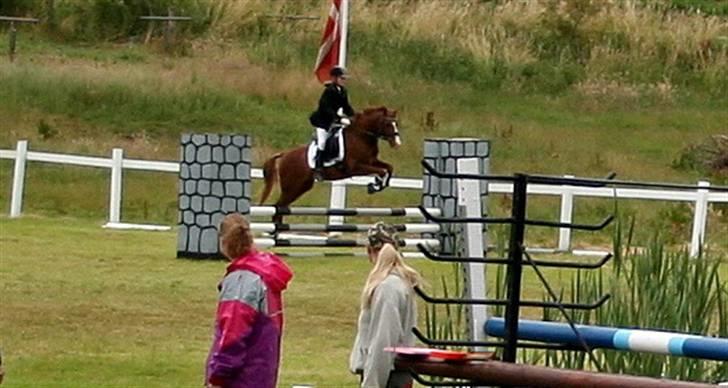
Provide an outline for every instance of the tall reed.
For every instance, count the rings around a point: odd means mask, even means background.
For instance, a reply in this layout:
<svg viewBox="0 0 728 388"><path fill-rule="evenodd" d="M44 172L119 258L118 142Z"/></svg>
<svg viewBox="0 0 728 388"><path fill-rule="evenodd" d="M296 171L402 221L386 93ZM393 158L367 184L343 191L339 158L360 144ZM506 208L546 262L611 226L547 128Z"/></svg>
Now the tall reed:
<svg viewBox="0 0 728 388"><path fill-rule="evenodd" d="M593 313L576 311L571 312L577 322L606 326L665 330L702 335L728 337L728 287L719 275L719 268L724 257L717 253L703 251L700 258L690 258L686 249L675 250L669 249L657 231L644 247L633 247L631 239L635 225L634 221L625 230L620 223L615 229L614 246L615 257L611 267L597 272L577 273L571 284L571 301L591 301L608 291L613 296L607 304ZM611 350L599 350L594 353L605 371L695 381L717 381L728 376L728 364L688 358ZM546 364L579 369L588 367L586 358L568 352L560 354L550 352L546 357ZM561 318L553 311L544 311L544 319Z"/></svg>

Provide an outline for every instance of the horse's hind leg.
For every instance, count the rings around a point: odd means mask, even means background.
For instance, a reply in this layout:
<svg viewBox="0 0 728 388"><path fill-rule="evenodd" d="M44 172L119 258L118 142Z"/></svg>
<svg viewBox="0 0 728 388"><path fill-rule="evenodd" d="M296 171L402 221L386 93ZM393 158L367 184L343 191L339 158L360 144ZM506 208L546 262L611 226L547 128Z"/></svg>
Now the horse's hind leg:
<svg viewBox="0 0 728 388"><path fill-rule="evenodd" d="M288 179L280 181L281 191L279 198L275 204L276 207L287 207L312 188L314 184L314 179L311 177L306 177L302 180L292 180ZM273 223L278 224L282 223L283 215L275 215L273 218Z"/></svg>

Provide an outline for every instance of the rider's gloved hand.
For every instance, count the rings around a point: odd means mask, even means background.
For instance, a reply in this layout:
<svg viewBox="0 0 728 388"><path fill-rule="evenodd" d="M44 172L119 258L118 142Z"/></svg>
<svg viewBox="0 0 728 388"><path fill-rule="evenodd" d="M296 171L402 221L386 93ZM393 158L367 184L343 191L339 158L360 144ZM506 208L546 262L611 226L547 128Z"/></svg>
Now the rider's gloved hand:
<svg viewBox="0 0 728 388"><path fill-rule="evenodd" d="M346 117L345 112L344 114L343 108L339 108L336 113L339 117Z"/></svg>
<svg viewBox="0 0 728 388"><path fill-rule="evenodd" d="M347 126L351 124L351 123L350 119L346 117L343 117L339 119L340 123Z"/></svg>

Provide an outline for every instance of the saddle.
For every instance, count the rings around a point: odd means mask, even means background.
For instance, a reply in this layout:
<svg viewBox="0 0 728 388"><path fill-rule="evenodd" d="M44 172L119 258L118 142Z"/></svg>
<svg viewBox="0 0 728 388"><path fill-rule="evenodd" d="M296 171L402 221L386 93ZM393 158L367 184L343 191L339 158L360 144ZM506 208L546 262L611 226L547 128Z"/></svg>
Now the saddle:
<svg viewBox="0 0 728 388"><path fill-rule="evenodd" d="M344 126L338 126L331 130L334 131L328 138L323 152L324 161L322 166L327 167L335 165L344 161L345 157ZM315 168L315 158L318 151L315 137L309 145L307 151L307 160L308 164L311 169Z"/></svg>

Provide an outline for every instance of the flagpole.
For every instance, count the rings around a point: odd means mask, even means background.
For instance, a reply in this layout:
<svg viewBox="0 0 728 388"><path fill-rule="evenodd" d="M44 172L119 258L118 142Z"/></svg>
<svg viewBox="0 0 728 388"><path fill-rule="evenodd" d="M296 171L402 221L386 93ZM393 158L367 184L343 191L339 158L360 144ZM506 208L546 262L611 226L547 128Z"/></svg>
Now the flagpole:
<svg viewBox="0 0 728 388"><path fill-rule="evenodd" d="M346 67L347 42L348 32L348 22L349 4L349 0L341 0L341 27L340 43L339 52L339 66Z"/></svg>

